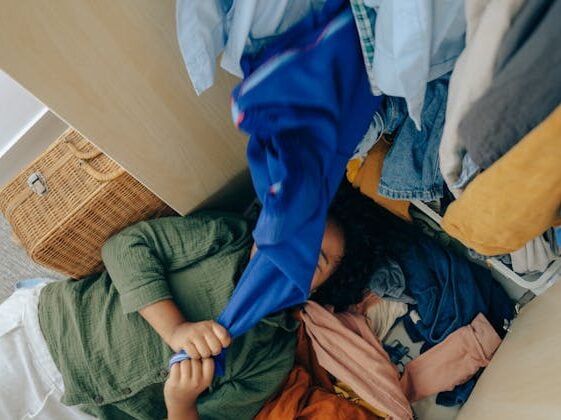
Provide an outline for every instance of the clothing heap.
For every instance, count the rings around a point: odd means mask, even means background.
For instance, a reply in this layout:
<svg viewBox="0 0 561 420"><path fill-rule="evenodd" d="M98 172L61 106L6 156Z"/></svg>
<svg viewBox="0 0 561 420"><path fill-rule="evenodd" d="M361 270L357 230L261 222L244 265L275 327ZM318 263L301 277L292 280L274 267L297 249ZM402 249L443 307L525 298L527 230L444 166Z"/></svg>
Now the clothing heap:
<svg viewBox="0 0 561 420"><path fill-rule="evenodd" d="M561 186L559 125L561 96L561 74L556 70L561 61L561 54L557 52L561 33L555 29L561 14L560 0L510 0L489 2L484 0L452 0L442 6L419 0L409 0L398 4L390 0L350 0L370 89L374 95L384 95L381 107L371 118L371 126L349 163L348 174L351 183L372 152L380 179L373 183L371 177L364 177L371 185L370 192L391 200L439 201L449 190L457 200L442 209L444 229L472 249L486 256L516 253L513 269L520 273L539 271L560 253L543 234L553 226L560 224ZM246 78L269 55L303 45L294 41L303 20L329 18L332 0L286 0L271 2L255 0L213 0L206 2L177 1L178 40L188 72L198 94L213 85L216 57L221 54L221 66L234 75ZM392 141L381 159L376 145L382 137ZM243 61L250 64L244 72Z"/></svg>
<svg viewBox="0 0 561 420"><path fill-rule="evenodd" d="M512 0L488 2L484 0L453 0L437 7L429 2L412 0L396 4L390 0L351 0L350 4L359 36L362 57L371 91L376 95L385 95L380 109L372 116L371 125L348 165L348 179L371 196L394 201L419 200L427 202L440 200L449 190L457 200L442 210L444 230L478 253L488 256L513 253L511 267L518 273L542 272L559 253L554 230L543 236L552 226L560 224L561 189L559 123L561 95L561 75L556 70L561 58L555 47L561 39L556 23L561 17L560 0ZM178 39L188 72L198 94L213 85L216 57L221 54L221 67L240 77L248 76L270 55L305 44L292 41L301 33L303 20L329 18L330 0L286 0L271 2L255 0L214 0L205 2L177 1ZM366 171L379 173L354 180L367 160ZM379 144L382 138L392 143L385 147ZM258 83L272 86L271 80Z"/></svg>
<svg viewBox="0 0 561 420"><path fill-rule="evenodd" d="M396 214L408 220L407 200L440 201L443 230L473 250L473 255L498 256L518 273L543 272L560 254L554 226L560 224L561 190L561 73L557 71L561 56L555 47L561 40L556 24L561 18L561 2L557 0L453 1L437 6L421 1L350 0L372 89L387 95L347 168L347 178L361 191Z"/></svg>
<svg viewBox="0 0 561 420"><path fill-rule="evenodd" d="M177 1L178 42L190 77L198 94L213 85L216 57L222 53L221 67L244 79L233 91L231 105L234 124L250 135L247 154L254 187L263 207L253 234L258 249L241 278L228 305L217 320L236 338L268 314L306 301L318 255L328 207L346 170L348 180L360 191L405 220L410 220L409 201L443 202L443 229L482 255L510 254L512 266L520 272L540 271L559 255L559 231L550 228L561 223L561 73L560 32L555 28L561 17L561 0L454 0L441 4L419 0L284 0L272 2L255 0ZM309 302L300 314L310 345L320 366L339 381L333 387L309 371L310 361L302 355L286 387L320 383L325 390L361 400L374 417L412 418L409 402L440 392L438 401L447 406L465 402L474 385L478 370L487 365L514 311L507 295L486 271L425 238L372 274L370 304L364 303L362 313L336 315ZM423 342L422 355L407 364L401 376L381 342L397 318L402 319L411 338ZM310 406L319 401L314 394L304 394ZM271 410L288 417L284 404ZM293 410L302 410L306 404L292 404Z"/></svg>
<svg viewBox="0 0 561 420"><path fill-rule="evenodd" d="M333 406L332 393L337 393L367 409L376 418L413 418L410 404L436 394L438 404L452 406L465 403L475 385L479 373L490 361L506 332L504 326L514 317L513 304L502 288L491 276L489 271L458 256L429 238L421 237L395 260L389 260L372 274L369 286L370 292L361 303L342 313L334 313L314 302L308 301L299 315L312 347L307 351L334 380L322 385L322 395L310 400L305 398L305 387L301 382L289 380L283 390L261 410L261 418L292 418L296 417L309 418L324 404ZM398 321L403 322L411 341L423 343L420 356L403 363L407 351L395 358L395 344L382 344L389 331ZM340 403L342 411L348 409L344 398ZM298 366L292 370L293 376L304 367ZM300 410L288 414L288 407Z"/></svg>

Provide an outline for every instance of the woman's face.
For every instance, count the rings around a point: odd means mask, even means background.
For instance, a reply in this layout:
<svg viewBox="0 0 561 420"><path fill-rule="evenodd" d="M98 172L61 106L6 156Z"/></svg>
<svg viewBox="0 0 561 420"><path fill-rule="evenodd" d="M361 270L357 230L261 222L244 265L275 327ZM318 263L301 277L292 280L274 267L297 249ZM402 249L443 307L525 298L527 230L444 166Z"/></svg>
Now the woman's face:
<svg viewBox="0 0 561 420"><path fill-rule="evenodd" d="M311 294L324 283L334 272L344 254L345 244L345 238L342 230L336 223L329 219L328 219L321 246L320 254L317 266L312 279L311 288Z"/></svg>
<svg viewBox="0 0 561 420"><path fill-rule="evenodd" d="M310 292L312 293L328 279L334 272L344 254L345 242L343 231L341 229L336 223L328 219L322 242L318 263L312 279L311 288ZM253 244L250 255L252 258L256 250L256 245Z"/></svg>

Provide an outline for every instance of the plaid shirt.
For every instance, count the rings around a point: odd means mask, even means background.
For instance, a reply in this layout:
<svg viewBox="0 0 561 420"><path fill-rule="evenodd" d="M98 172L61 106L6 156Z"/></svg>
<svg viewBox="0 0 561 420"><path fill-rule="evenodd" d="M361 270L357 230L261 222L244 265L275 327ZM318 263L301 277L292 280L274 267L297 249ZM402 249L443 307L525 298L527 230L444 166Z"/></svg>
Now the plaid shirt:
<svg viewBox="0 0 561 420"><path fill-rule="evenodd" d="M383 93L375 87L376 85L373 70L373 65L375 45L375 36L374 32L376 17L376 13L374 9L366 6L363 0L350 0L350 3L356 26L358 31L362 52L369 81L374 95L380 95Z"/></svg>

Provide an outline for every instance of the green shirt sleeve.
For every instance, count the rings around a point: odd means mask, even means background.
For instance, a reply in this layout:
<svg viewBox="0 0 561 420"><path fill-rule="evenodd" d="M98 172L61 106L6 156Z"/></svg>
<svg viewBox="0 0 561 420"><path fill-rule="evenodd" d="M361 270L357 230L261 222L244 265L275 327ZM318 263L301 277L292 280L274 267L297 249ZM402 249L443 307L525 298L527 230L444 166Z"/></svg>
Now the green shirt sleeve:
<svg viewBox="0 0 561 420"><path fill-rule="evenodd" d="M108 240L102 248L102 257L106 268L119 294L124 313L131 313L151 304L172 297L166 279L166 272L185 268L215 254L227 246L236 246L246 241L249 234L249 227L247 222L239 216L222 213L205 212L190 216L161 218L137 224L125 229Z"/></svg>

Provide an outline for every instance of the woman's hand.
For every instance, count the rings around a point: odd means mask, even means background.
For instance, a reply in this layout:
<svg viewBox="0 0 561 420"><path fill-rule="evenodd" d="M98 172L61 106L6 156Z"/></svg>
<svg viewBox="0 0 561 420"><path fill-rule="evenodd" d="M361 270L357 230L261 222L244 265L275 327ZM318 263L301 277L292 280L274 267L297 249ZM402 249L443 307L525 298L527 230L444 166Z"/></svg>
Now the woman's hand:
<svg viewBox="0 0 561 420"><path fill-rule="evenodd" d="M199 419L196 407L196 401L199 395L209 387L212 381L214 374L214 361L211 357L200 360L187 360L174 364L171 369L169 377L166 382L164 388L164 394L169 420L190 419Z"/></svg>
<svg viewBox="0 0 561 420"><path fill-rule="evenodd" d="M173 350L177 352L184 349L192 359L205 359L220 354L222 349L230 345L231 339L227 330L219 324L214 321L202 321L194 323L185 322L178 325L173 331L169 340L169 343Z"/></svg>

